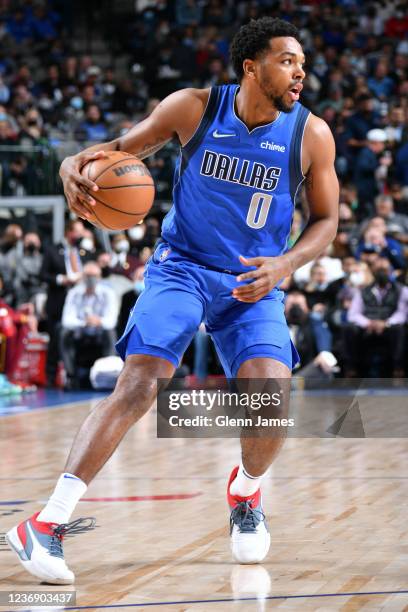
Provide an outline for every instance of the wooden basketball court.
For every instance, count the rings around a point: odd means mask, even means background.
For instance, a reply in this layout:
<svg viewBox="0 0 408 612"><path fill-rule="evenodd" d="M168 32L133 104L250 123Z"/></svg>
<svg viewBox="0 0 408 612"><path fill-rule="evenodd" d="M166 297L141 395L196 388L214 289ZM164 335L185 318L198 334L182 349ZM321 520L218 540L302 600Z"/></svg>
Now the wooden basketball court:
<svg viewBox="0 0 408 612"><path fill-rule="evenodd" d="M263 484L265 508L273 542L266 562L256 566L239 566L230 559L228 528L229 515L225 497L226 479L239 458L238 439L157 439L154 409L127 434L123 443L87 491L73 517L96 516L98 529L65 541L66 561L76 575L76 607L70 609L127 609L185 611L343 610L396 611L408 610L408 508L407 440L403 438L290 438ZM76 430L96 399L47 409L38 408L0 417L0 535L29 515L39 510L49 495L62 468ZM0 591L74 590L73 586L57 587L40 584L21 568L15 555L0 538ZM315 403L324 410L327 401L318 396Z"/></svg>

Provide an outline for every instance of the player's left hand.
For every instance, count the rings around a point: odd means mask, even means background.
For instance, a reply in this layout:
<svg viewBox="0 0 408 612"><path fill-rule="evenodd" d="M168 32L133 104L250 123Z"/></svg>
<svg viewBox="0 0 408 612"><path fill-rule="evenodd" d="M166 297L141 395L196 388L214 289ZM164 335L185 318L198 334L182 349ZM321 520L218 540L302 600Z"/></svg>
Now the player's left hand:
<svg viewBox="0 0 408 612"><path fill-rule="evenodd" d="M255 279L250 283L237 287L233 290L232 295L239 301L250 303L257 302L269 293L276 285L281 280L292 273L290 262L285 255L274 257L264 257L246 258L242 256L239 257L241 263L246 266L256 266L256 270L241 274L237 278L238 282Z"/></svg>

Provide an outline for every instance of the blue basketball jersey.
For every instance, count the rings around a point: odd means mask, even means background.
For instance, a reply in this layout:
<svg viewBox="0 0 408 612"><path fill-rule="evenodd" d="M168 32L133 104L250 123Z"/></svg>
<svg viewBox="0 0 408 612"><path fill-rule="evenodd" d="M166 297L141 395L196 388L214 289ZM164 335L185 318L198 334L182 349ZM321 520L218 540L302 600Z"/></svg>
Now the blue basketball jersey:
<svg viewBox="0 0 408 612"><path fill-rule="evenodd" d="M309 111L298 102L290 113L281 112L273 122L250 130L237 116L235 110L235 98L239 89L238 85L212 87L205 112L195 133L181 151L176 167L173 194L174 204L163 222L162 237L169 245L202 265L235 273L245 270L237 257L277 256L285 252L291 227L296 193L304 178L301 168L301 150L303 134Z"/></svg>

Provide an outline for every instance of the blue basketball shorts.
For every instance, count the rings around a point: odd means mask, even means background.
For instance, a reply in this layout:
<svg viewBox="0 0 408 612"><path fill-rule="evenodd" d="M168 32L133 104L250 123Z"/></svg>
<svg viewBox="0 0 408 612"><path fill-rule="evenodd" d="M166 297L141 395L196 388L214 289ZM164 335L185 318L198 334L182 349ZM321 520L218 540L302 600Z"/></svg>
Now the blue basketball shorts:
<svg viewBox="0 0 408 612"><path fill-rule="evenodd" d="M177 367L202 321L214 343L227 378L235 377L241 364L246 360L257 357L270 357L283 363L292 370L299 361L299 355L290 338L289 331L284 314L284 293L276 288L260 301L253 303L242 303L232 297L232 289L239 285L235 275L210 269L192 261L172 248L163 241L156 248L145 270L145 287L131 312L124 333L115 346L124 361L128 355L137 354L153 355L167 360Z"/></svg>

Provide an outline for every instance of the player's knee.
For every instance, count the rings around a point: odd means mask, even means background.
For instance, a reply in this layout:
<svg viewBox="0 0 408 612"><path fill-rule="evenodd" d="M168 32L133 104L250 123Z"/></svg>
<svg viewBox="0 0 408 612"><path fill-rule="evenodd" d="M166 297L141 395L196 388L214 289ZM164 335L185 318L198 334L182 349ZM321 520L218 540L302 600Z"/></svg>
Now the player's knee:
<svg viewBox="0 0 408 612"><path fill-rule="evenodd" d="M112 395L113 402L121 412L126 413L137 419L144 415L154 403L157 393L157 380L144 377L135 372L133 379L128 377L122 380L119 379L118 383Z"/></svg>
<svg viewBox="0 0 408 612"><path fill-rule="evenodd" d="M152 406L157 395L158 383L170 380L174 372L174 366L165 360L143 355L133 355L127 359L112 396L115 404L122 412L128 413L137 420Z"/></svg>

